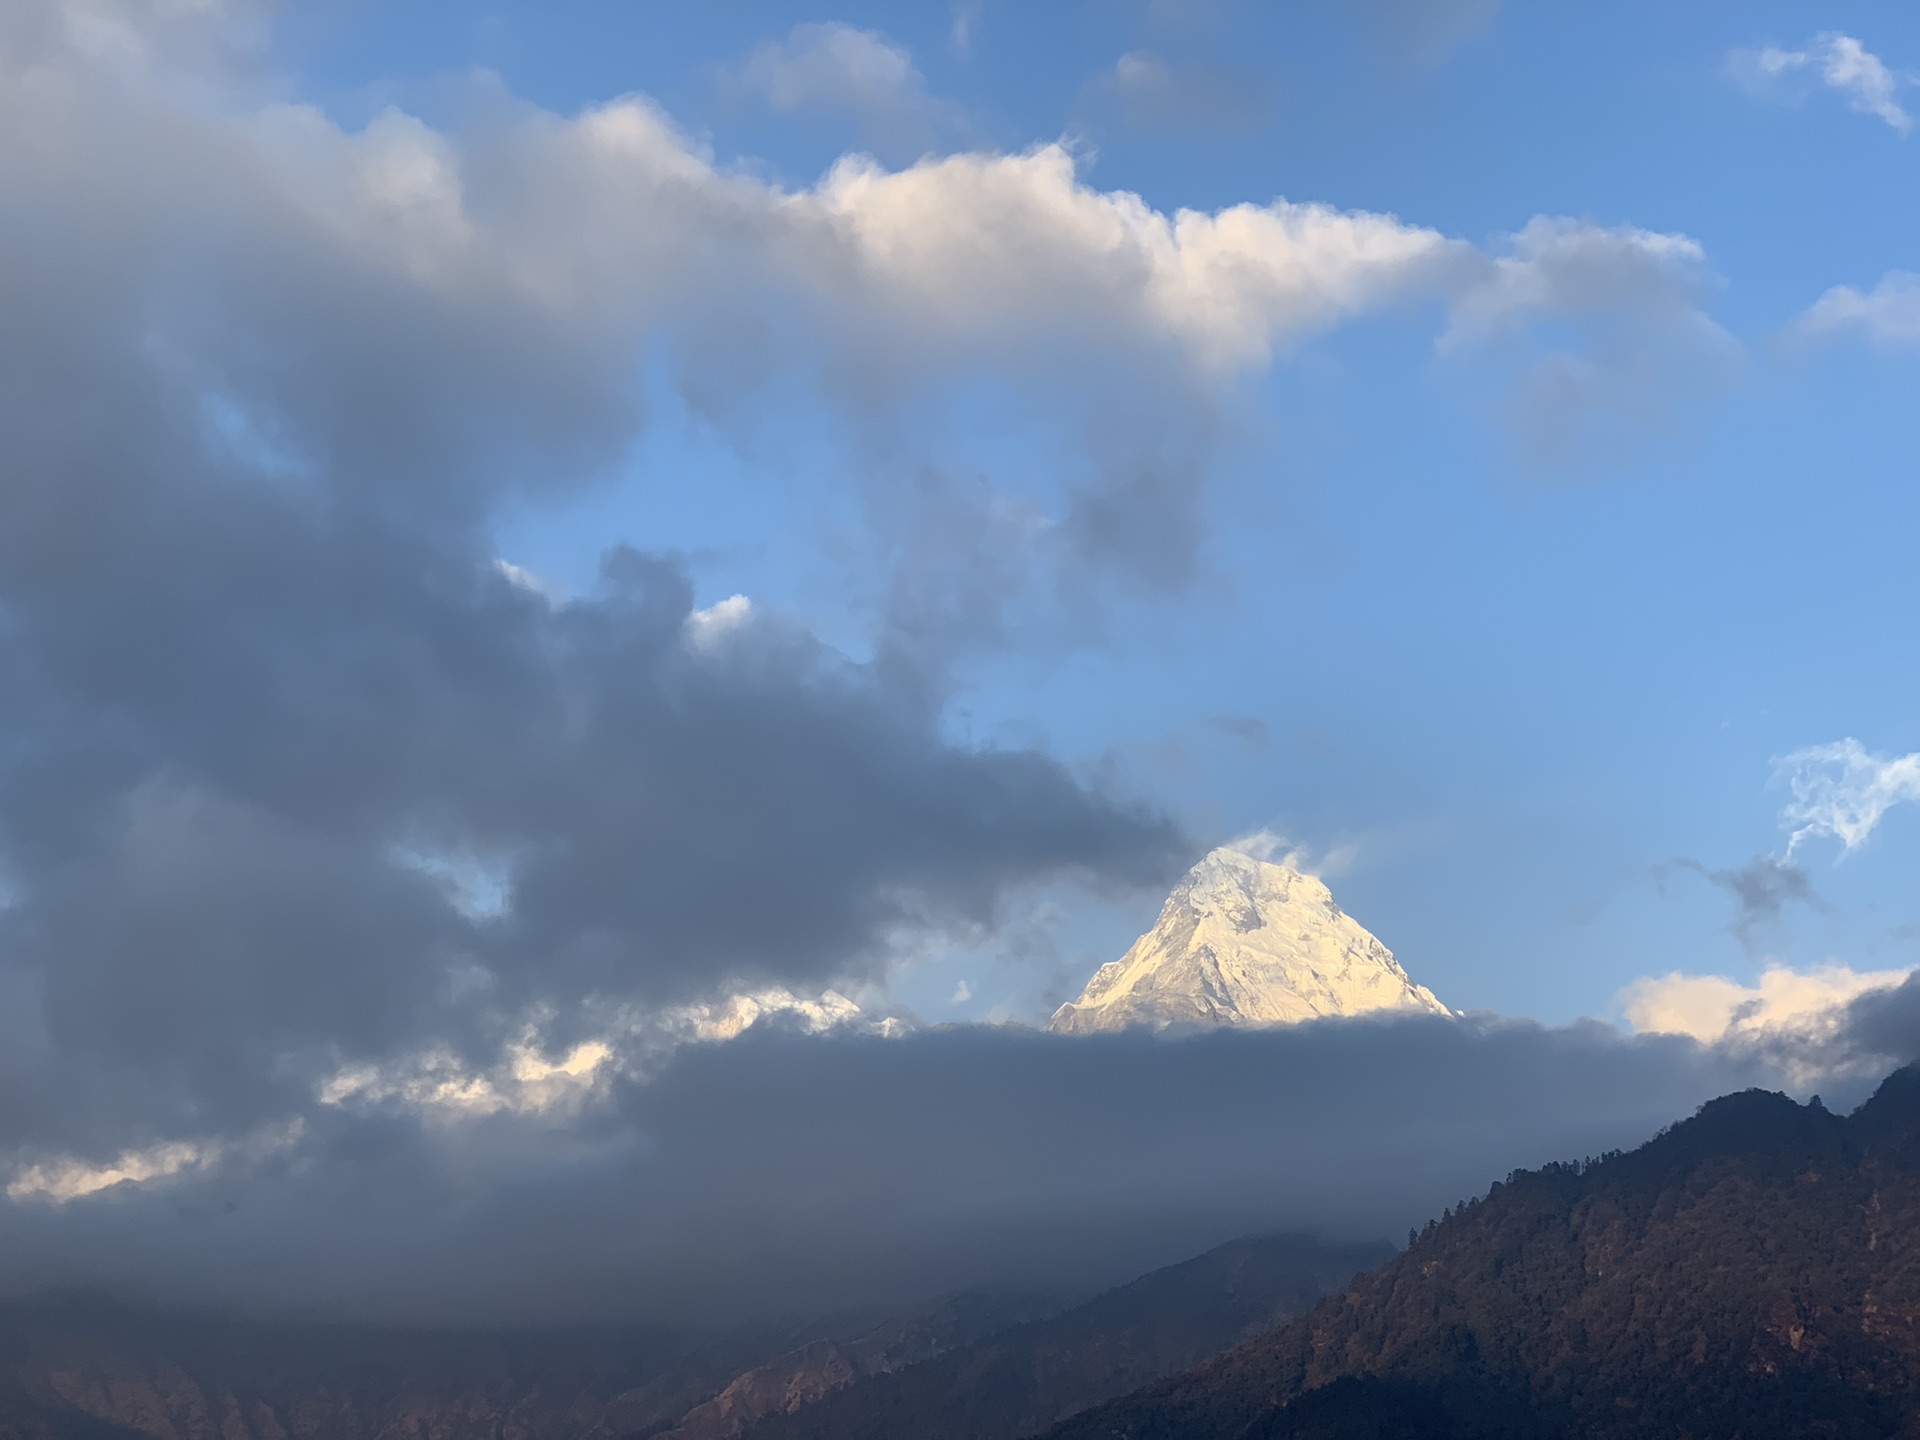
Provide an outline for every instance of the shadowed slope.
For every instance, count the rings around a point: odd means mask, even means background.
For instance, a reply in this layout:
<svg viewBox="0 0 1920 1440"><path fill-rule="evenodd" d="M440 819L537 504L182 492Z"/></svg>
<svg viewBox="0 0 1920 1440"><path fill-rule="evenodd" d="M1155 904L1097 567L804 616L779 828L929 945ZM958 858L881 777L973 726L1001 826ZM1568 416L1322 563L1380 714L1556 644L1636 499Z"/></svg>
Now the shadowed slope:
<svg viewBox="0 0 1920 1440"><path fill-rule="evenodd" d="M1299 1320L1191 1372L1074 1418L1050 1433L1059 1440L1238 1440L1242 1437L1651 1437L1890 1436L1920 1431L1920 1074L1898 1072L1850 1119L1758 1090L1722 1098L1632 1153L1515 1175L1422 1234L1405 1252Z"/></svg>
<svg viewBox="0 0 1920 1440"><path fill-rule="evenodd" d="M1300 1312L1391 1252L1385 1244L1334 1246L1294 1235L1241 1240L1143 1277L1051 1319L1019 1327L894 1373L855 1385L815 1405L771 1419L747 1432L750 1440L884 1440L905 1435L920 1440L1014 1440L1071 1413L1194 1363Z"/></svg>

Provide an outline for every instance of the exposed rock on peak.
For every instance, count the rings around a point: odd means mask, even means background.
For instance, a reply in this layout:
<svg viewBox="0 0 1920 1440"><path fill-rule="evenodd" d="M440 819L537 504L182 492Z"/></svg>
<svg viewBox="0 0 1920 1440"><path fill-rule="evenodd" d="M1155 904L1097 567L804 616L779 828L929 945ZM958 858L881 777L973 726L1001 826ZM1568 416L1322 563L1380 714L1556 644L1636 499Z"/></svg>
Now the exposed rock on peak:
<svg viewBox="0 0 1920 1440"><path fill-rule="evenodd" d="M1188 873L1170 895L1156 924L1119 960L1101 967L1078 999L1058 1009L1047 1028L1058 1033L1084 1033L1142 1025L1160 1029L1177 1024L1264 1026L1387 1010L1451 1013L1430 991L1414 983L1384 945L1340 908L1323 882L1296 870L1225 847L1212 851Z"/></svg>

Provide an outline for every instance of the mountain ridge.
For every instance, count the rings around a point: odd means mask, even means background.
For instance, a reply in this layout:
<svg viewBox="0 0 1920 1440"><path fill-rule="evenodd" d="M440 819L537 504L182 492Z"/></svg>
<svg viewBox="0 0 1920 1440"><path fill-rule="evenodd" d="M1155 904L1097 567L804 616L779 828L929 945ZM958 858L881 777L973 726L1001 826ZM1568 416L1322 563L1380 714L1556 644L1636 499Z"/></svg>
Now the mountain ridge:
<svg viewBox="0 0 1920 1440"><path fill-rule="evenodd" d="M1189 1372L1084 1413L1047 1432L1051 1440L1272 1440L1416 1435L1424 1440L1636 1440L1687 1435L1696 1440L1769 1440L1794 1436L1893 1437L1920 1434L1920 1071L1897 1071L1849 1118L1763 1090L1724 1096L1630 1152L1515 1173L1414 1236L1406 1250L1303 1317Z"/></svg>
<svg viewBox="0 0 1920 1440"><path fill-rule="evenodd" d="M1058 1315L1009 1329L911 1366L847 1387L819 1403L769 1418L744 1432L743 1440L886 1440L909 1435L916 1440L1018 1440L1063 1417L1194 1363L1300 1312L1392 1253L1387 1243L1331 1244L1306 1235L1274 1235L1237 1240L1117 1287Z"/></svg>

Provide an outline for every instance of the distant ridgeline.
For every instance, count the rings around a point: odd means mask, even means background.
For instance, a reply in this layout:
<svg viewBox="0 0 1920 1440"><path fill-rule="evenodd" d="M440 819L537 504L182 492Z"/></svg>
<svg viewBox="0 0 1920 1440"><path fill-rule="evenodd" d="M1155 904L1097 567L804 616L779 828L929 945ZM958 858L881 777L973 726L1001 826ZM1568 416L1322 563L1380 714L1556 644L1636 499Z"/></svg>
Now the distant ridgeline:
<svg viewBox="0 0 1920 1440"><path fill-rule="evenodd" d="M919 1440L1013 1440L1084 1408L1193 1365L1302 1311L1392 1253L1389 1244L1330 1245L1302 1236L1238 1240L1076 1305L1048 1295L978 1293L949 1296L893 1317L840 1317L815 1326L751 1326L712 1335L641 1326L488 1333L249 1323L140 1314L95 1299L0 1305L0 1440L727 1440L737 1436L914 1435Z"/></svg>
<svg viewBox="0 0 1920 1440"><path fill-rule="evenodd" d="M1899 1070L1849 1119L1760 1090L1721 1098L1632 1153L1516 1174L1413 1239L1405 1252L1296 1321L1179 1377L1079 1415L1049 1432L1050 1440L1385 1440L1518 1440L1522 1437L1691 1437L1887 1437L1920 1435L1920 1069Z"/></svg>

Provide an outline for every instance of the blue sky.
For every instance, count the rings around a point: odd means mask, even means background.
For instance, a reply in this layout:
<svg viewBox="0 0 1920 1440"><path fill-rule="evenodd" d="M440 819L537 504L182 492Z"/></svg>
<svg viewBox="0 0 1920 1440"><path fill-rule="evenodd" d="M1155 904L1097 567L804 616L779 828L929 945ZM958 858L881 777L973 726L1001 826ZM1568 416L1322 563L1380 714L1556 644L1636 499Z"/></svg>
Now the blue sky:
<svg viewBox="0 0 1920 1440"><path fill-rule="evenodd" d="M1226 438L1206 455L1198 565L1186 582L1111 590L1074 623L1025 612L957 662L948 722L976 738L1039 739L1080 766L1110 768L1211 839L1267 828L1338 864L1336 893L1452 1004L1556 1019L1607 1013L1632 978L1676 969L1749 978L1767 961L1902 969L1915 959L1911 818L1897 814L1841 866L1827 841L1801 852L1824 909L1796 903L1739 938L1731 896L1676 860L1725 871L1784 848L1774 758L1847 735L1896 755L1914 744L1915 683L1902 641L1916 602L1914 345L1794 329L1822 293L1916 264L1912 138L1820 72L1821 35L1849 35L1891 70L1896 104L1914 100L1920 22L1897 6L1233 5L679 6L604 5L293 5L272 33L273 56L291 89L353 126L390 105L456 125L487 82L562 115L642 92L729 167L800 190L851 151L900 167L928 154L1070 143L1086 186L1135 193L1161 212L1289 199L1378 212L1495 250L1537 215L1692 237L1698 306L1726 338L1710 357L1661 334L1627 342L1651 387L1534 454L1524 376L1562 338L1548 320L1506 353L1457 360L1437 345L1446 322L1417 302L1322 333L1235 381ZM737 593L797 615L856 655L869 643L871 542L845 476L873 462L801 393L762 399L754 443L687 411L664 367L638 380L654 398L653 425L598 493L501 517L500 552L568 588L588 586L599 551L616 539L688 553L704 603ZM1047 984L1109 956L1152 908L1138 895L1112 906L1057 896L1051 981L987 945L902 977L901 993L936 1014L1032 1013ZM1063 441L1026 415L994 428L979 396L934 452L956 472L1044 488ZM797 56L831 23L896 52L910 71L876 80L799 73ZM1749 57L1769 47L1804 59L1756 82ZM975 998L944 1003L959 978Z"/></svg>

